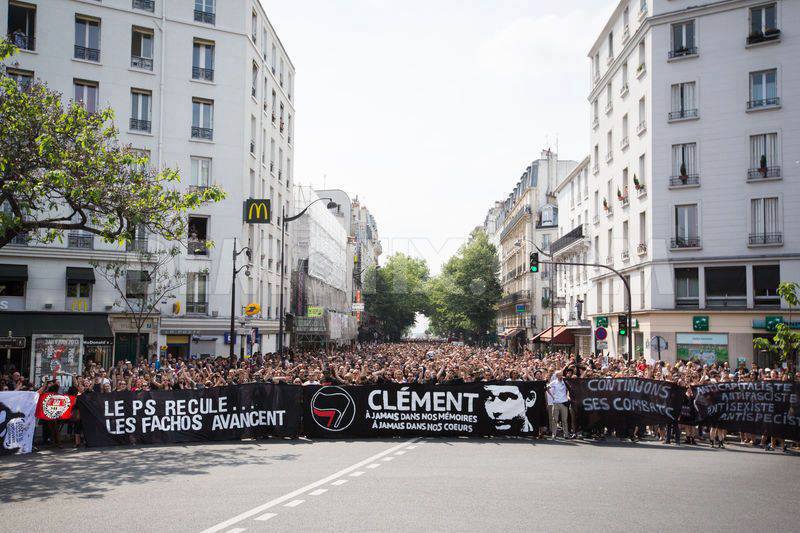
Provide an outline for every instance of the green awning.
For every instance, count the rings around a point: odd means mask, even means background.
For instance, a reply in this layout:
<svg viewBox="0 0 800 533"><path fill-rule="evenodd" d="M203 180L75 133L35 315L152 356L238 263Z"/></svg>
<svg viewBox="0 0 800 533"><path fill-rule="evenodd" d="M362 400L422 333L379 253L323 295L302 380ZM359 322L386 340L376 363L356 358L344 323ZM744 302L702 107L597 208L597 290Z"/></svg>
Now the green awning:
<svg viewBox="0 0 800 533"><path fill-rule="evenodd" d="M27 281L28 277L27 265L11 264L0 264L0 282L17 281Z"/></svg>
<svg viewBox="0 0 800 533"><path fill-rule="evenodd" d="M67 282L91 283L95 283L94 268L66 267L66 276Z"/></svg>

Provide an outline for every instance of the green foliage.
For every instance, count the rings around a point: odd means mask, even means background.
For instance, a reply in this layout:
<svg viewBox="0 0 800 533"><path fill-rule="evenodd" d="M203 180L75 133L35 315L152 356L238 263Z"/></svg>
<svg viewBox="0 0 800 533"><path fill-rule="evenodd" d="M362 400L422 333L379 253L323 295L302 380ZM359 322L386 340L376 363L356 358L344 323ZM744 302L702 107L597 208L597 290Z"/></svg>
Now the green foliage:
<svg viewBox="0 0 800 533"><path fill-rule="evenodd" d="M179 172L173 169L154 170L147 160L130 147L119 144L113 121L113 112L109 109L90 114L80 103L62 104L62 95L37 81L27 86L19 86L13 78L2 76L0 80L0 204L4 205L0 217L0 248L17 236L26 236L45 243L60 239L66 230L81 230L97 235L108 243L132 240L138 228L169 240L177 240L186 235L186 213L208 202L216 202L225 197L223 191L215 187L182 193ZM14 51L7 41L0 41L0 58Z"/></svg>
<svg viewBox="0 0 800 533"><path fill-rule="evenodd" d="M482 231L477 231L471 238L444 266L441 274L428 283L429 305L429 313L432 331L441 336L464 334L477 339L483 339L495 329L496 306L500 299L502 292L498 276L500 268L496 250Z"/></svg>
<svg viewBox="0 0 800 533"><path fill-rule="evenodd" d="M781 361L791 361L800 349L800 333L791 329L789 325L782 323L777 325L775 334L772 339L762 338L757 338L753 340L754 347L759 350L765 351L777 354ZM800 290L800 284L793 282L781 282L777 291L781 298L786 301L789 306L789 310L790 318L792 308L797 307Z"/></svg>
<svg viewBox="0 0 800 533"><path fill-rule="evenodd" d="M426 283L429 277L429 271L425 260L412 258L401 253L397 253L388 258L385 266L381 268L372 267L366 273L364 290L365 298L365 309L368 315L377 321L377 330L388 340L400 340L406 331L414 325L417 313L426 311L427 306Z"/></svg>

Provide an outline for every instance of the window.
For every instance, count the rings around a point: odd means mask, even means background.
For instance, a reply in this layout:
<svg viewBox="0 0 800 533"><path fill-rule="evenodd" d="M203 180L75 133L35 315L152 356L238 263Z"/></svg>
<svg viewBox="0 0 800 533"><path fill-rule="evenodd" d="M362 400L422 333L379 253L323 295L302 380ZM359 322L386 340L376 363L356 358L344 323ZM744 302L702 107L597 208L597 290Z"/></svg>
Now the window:
<svg viewBox="0 0 800 533"><path fill-rule="evenodd" d="M257 98L257 89L259 78L259 69L255 61L252 66L251 81L251 95L253 98Z"/></svg>
<svg viewBox="0 0 800 533"><path fill-rule="evenodd" d="M780 100L777 94L777 69L771 69L769 70L754 72L750 74L750 99L748 103L748 109L755 109L768 107L772 107L780 105Z"/></svg>
<svg viewBox="0 0 800 533"><path fill-rule="evenodd" d="M603 311L602 307L603 291L603 281L598 281L596 285L596 292L597 296L596 303L596 313L602 313Z"/></svg>
<svg viewBox="0 0 800 533"><path fill-rule="evenodd" d="M68 235L68 248L85 249L93 249L95 235L92 233L80 230L71 230Z"/></svg>
<svg viewBox="0 0 800 533"><path fill-rule="evenodd" d="M276 73L277 61L277 49L275 44L273 44L272 47L272 56L271 65L272 73L274 74Z"/></svg>
<svg viewBox="0 0 800 533"><path fill-rule="evenodd" d="M639 215L639 253L646 251L647 237L646 211L641 211ZM642 244L646 245L644 250L640 249Z"/></svg>
<svg viewBox="0 0 800 533"><path fill-rule="evenodd" d="M151 105L152 97L150 92L137 89L132 89L131 93L132 109L130 123L130 130L135 131L151 132Z"/></svg>
<svg viewBox="0 0 800 533"><path fill-rule="evenodd" d="M35 50L36 9L35 6L17 4L9 1L8 6L8 18L7 25L9 41L21 50Z"/></svg>
<svg viewBox="0 0 800 533"><path fill-rule="evenodd" d="M697 268L675 268L675 285L676 307L680 308L684 307L693 308L699 307L699 281Z"/></svg>
<svg viewBox="0 0 800 533"><path fill-rule="evenodd" d="M613 263L613 227L608 229L607 252L607 256L606 263L609 264Z"/></svg>
<svg viewBox="0 0 800 533"><path fill-rule="evenodd" d="M132 0L132 7L135 9L139 9L146 10L151 12L155 12L155 0Z"/></svg>
<svg viewBox="0 0 800 533"><path fill-rule="evenodd" d="M593 58L593 78L596 83L599 80L600 76L600 67L599 52L596 52Z"/></svg>
<svg viewBox="0 0 800 533"><path fill-rule="evenodd" d="M270 172L274 171L275 163L276 144L274 139L270 139Z"/></svg>
<svg viewBox="0 0 800 533"><path fill-rule="evenodd" d="M251 13L251 38L254 43L258 42L257 41L258 15L254 9Z"/></svg>
<svg viewBox="0 0 800 533"><path fill-rule="evenodd" d="M210 81L214 81L214 60L215 46L213 42L195 40L193 44L192 78L197 80Z"/></svg>
<svg viewBox="0 0 800 533"><path fill-rule="evenodd" d="M262 28L262 36L261 49L263 60L266 61L268 56L268 32L266 28Z"/></svg>
<svg viewBox="0 0 800 533"><path fill-rule="evenodd" d="M194 98L192 101L192 125L191 134L192 138L209 140L213 140L213 102L211 101Z"/></svg>
<svg viewBox="0 0 800 533"><path fill-rule="evenodd" d="M761 42L776 40L780 38L780 31L777 26L777 8L775 3L754 7L750 9L750 32L748 38L748 44L753 44Z"/></svg>
<svg viewBox="0 0 800 533"><path fill-rule="evenodd" d="M645 62L646 64L646 55L645 42L641 41L638 45L638 56L639 64L637 68L637 75L641 74L645 71L646 67Z"/></svg>
<svg viewBox="0 0 800 533"><path fill-rule="evenodd" d="M622 137L621 144L623 147L627 147L629 143L629 125L628 114L625 114L622 119Z"/></svg>
<svg viewBox="0 0 800 533"><path fill-rule="evenodd" d="M613 59L614 55L614 46L613 31L609 33L608 38L608 56L610 60Z"/></svg>
<svg viewBox="0 0 800 533"><path fill-rule="evenodd" d="M284 131L285 126L284 119L284 114L285 110L283 102L281 102L280 105L280 112L279 119L280 117L279 128L280 132L283 133Z"/></svg>
<svg viewBox="0 0 800 533"><path fill-rule="evenodd" d="M67 289L66 296L69 298L91 298L91 283L87 282L83 282L69 281L67 284Z"/></svg>
<svg viewBox="0 0 800 533"><path fill-rule="evenodd" d="M211 180L211 158L199 157L191 157L191 170L190 185L193 187L197 187L201 188L210 186Z"/></svg>
<svg viewBox="0 0 800 533"><path fill-rule="evenodd" d="M292 124L292 115L289 113L287 117L287 141L290 145L292 142L293 127Z"/></svg>
<svg viewBox="0 0 800 533"><path fill-rule="evenodd" d="M6 75L11 78L14 79L20 91L24 91L28 89L33 82L34 73L30 71L15 69L6 69Z"/></svg>
<svg viewBox="0 0 800 533"><path fill-rule="evenodd" d="M208 313L207 287L208 273L203 273L189 272L187 276L186 312L204 314Z"/></svg>
<svg viewBox="0 0 800 533"><path fill-rule="evenodd" d="M780 307L780 297L776 291L780 282L780 269L779 265L753 265L753 281L754 303L755 307Z"/></svg>
<svg viewBox="0 0 800 533"><path fill-rule="evenodd" d="M726 267L705 267L705 276L706 307L712 308L727 307L745 307L747 302L746 275L746 266L728 266Z"/></svg>
<svg viewBox="0 0 800 533"><path fill-rule="evenodd" d="M282 148L278 148L278 180L281 180L282 176L283 167L283 163L284 157Z"/></svg>
<svg viewBox="0 0 800 533"><path fill-rule="evenodd" d="M639 179L642 186L645 186L646 182L646 155L642 154L639 158Z"/></svg>
<svg viewBox="0 0 800 533"><path fill-rule="evenodd" d="M288 74L287 92L287 96L290 101L292 100L293 84L293 75L290 71Z"/></svg>
<svg viewBox="0 0 800 533"><path fill-rule="evenodd" d="M623 258L629 254L629 224L626 219L623 223L623 237L622 248Z"/></svg>
<svg viewBox="0 0 800 533"><path fill-rule="evenodd" d="M697 166L697 156L696 143L672 145L672 175L670 182L670 186L691 185L699 185L699 178Z"/></svg>
<svg viewBox="0 0 800 533"><path fill-rule="evenodd" d="M199 22L211 24L215 24L215 0L195 0L194 16L194 20Z"/></svg>
<svg viewBox="0 0 800 533"><path fill-rule="evenodd" d="M126 299L146 299L149 274L146 271L130 270L126 272Z"/></svg>
<svg viewBox="0 0 800 533"><path fill-rule="evenodd" d="M613 110L612 84L613 83L609 82L606 87L606 113L608 113Z"/></svg>
<svg viewBox="0 0 800 533"><path fill-rule="evenodd" d="M646 101L645 97L641 97L639 101L638 110L638 118L639 124L637 129L639 133L643 132L646 128Z"/></svg>
<svg viewBox="0 0 800 533"><path fill-rule="evenodd" d="M672 34L672 47L669 53L669 58L677 58L697 54L697 49L695 45L695 22L692 20L674 24L671 26Z"/></svg>
<svg viewBox="0 0 800 533"><path fill-rule="evenodd" d="M630 7L626 6L623 13L623 26L625 34L627 35L629 28L629 8Z"/></svg>
<svg viewBox="0 0 800 533"><path fill-rule="evenodd" d="M695 90L696 86L695 82L687 82L685 83L673 84L671 88L671 110L668 117L670 120L674 120L690 118L694 118L698 117Z"/></svg>
<svg viewBox="0 0 800 533"><path fill-rule="evenodd" d="M153 34L152 30L136 28L133 28L132 33L131 67L153 71Z"/></svg>
<svg viewBox="0 0 800 533"><path fill-rule="evenodd" d="M752 179L780 177L780 167L778 153L778 138L777 133L769 133L750 136L750 164L748 174L748 179Z"/></svg>
<svg viewBox="0 0 800 533"><path fill-rule="evenodd" d="M190 215L188 218L188 252L192 255L208 255L208 249L206 245L208 238L208 217Z"/></svg>
<svg viewBox="0 0 800 533"><path fill-rule="evenodd" d="M74 58L79 59L96 62L100 60L100 20L92 19L76 16L75 21L75 35Z"/></svg>
<svg viewBox="0 0 800 533"><path fill-rule="evenodd" d="M613 133L610 129L607 133L607 149L606 160L609 161L613 158Z"/></svg>
<svg viewBox="0 0 800 533"><path fill-rule="evenodd" d="M628 64L626 60L622 65L621 71L621 75L622 83L621 91L624 92L628 89Z"/></svg>
<svg viewBox="0 0 800 533"><path fill-rule="evenodd" d="M74 80L74 101L84 106L89 113L96 113L98 109L98 99L99 87L97 82L81 80Z"/></svg>
<svg viewBox="0 0 800 533"><path fill-rule="evenodd" d="M782 244L782 235L780 222L779 205L779 200L776 196L766 198L757 198L751 200L751 230L749 240L749 245Z"/></svg>
<svg viewBox="0 0 800 533"><path fill-rule="evenodd" d="M699 246L698 227L698 208L697 204L688 204L675 206L675 236L672 243L672 248L687 248Z"/></svg>
<svg viewBox="0 0 800 533"><path fill-rule="evenodd" d="M257 122L256 117L251 115L251 119L250 146L250 151L251 155L255 155L256 151Z"/></svg>
<svg viewBox="0 0 800 533"><path fill-rule="evenodd" d="M593 123L596 127L599 121L599 101L595 99L592 103L593 113Z"/></svg>
<svg viewBox="0 0 800 533"><path fill-rule="evenodd" d="M284 87L284 61L282 57L280 60L279 81L280 87Z"/></svg>

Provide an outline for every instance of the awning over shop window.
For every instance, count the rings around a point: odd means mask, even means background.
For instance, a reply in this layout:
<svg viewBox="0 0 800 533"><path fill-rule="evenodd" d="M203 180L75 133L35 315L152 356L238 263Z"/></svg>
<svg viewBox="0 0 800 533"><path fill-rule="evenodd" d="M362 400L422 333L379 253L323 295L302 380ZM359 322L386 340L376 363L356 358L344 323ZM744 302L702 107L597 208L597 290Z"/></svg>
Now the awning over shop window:
<svg viewBox="0 0 800 533"><path fill-rule="evenodd" d="M94 269L90 268L66 267L66 276L67 282L90 283L95 283Z"/></svg>
<svg viewBox="0 0 800 533"><path fill-rule="evenodd" d="M574 334L565 326L555 326L555 335L554 344L567 345L574 345ZM538 334L532 339L533 342L550 343L553 330L552 326Z"/></svg>
<svg viewBox="0 0 800 533"><path fill-rule="evenodd" d="M28 277L28 272L27 265L7 264L0 264L0 282L17 281L27 281Z"/></svg>
<svg viewBox="0 0 800 533"><path fill-rule="evenodd" d="M0 314L0 332L6 332L11 331L13 336L28 336L38 333L44 334L49 333L55 334L60 333L82 334L87 337L101 338L109 338L113 336L108 320L108 315L104 313L87 313L4 312Z"/></svg>

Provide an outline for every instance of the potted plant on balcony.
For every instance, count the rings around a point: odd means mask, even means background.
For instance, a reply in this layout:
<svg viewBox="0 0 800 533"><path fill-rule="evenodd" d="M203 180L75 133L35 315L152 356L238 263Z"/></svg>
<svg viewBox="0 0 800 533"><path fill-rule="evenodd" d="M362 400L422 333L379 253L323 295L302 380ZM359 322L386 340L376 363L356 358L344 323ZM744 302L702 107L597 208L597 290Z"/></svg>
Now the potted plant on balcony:
<svg viewBox="0 0 800 533"><path fill-rule="evenodd" d="M605 211L608 212L609 210L609 206L608 202L606 198L603 198L603 200L602 204Z"/></svg>
<svg viewBox="0 0 800 533"><path fill-rule="evenodd" d="M759 30L754 30L749 34L748 39L751 43L760 41L764 37L764 33Z"/></svg>
<svg viewBox="0 0 800 533"><path fill-rule="evenodd" d="M687 171L685 163L681 163L680 169L680 173L679 178L682 184L684 185L687 183L688 179Z"/></svg>
<svg viewBox="0 0 800 533"><path fill-rule="evenodd" d="M767 163L767 159L765 154L762 154L760 158L759 167L759 172L761 173L762 177L766 177L768 170Z"/></svg>
<svg viewBox="0 0 800 533"><path fill-rule="evenodd" d="M644 185L640 182L635 174L634 173L633 179L633 183L635 188L637 192L642 190L644 189Z"/></svg>

